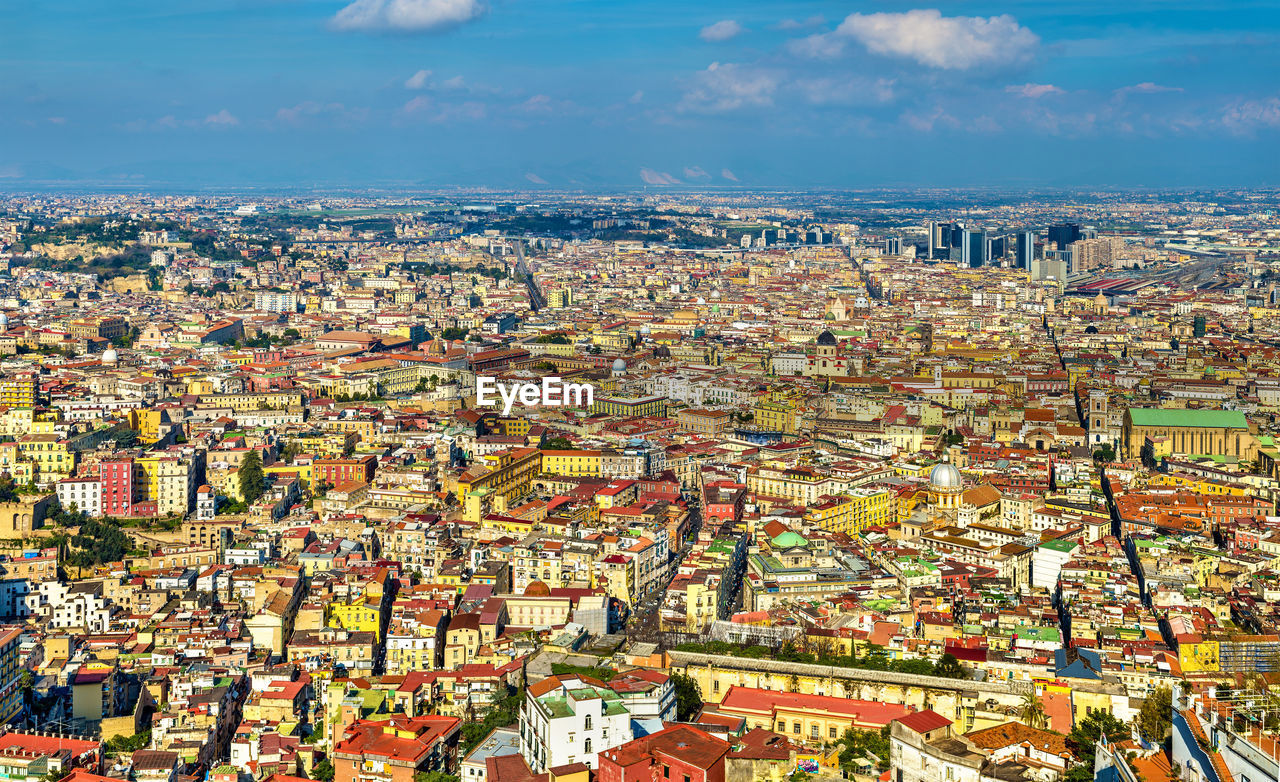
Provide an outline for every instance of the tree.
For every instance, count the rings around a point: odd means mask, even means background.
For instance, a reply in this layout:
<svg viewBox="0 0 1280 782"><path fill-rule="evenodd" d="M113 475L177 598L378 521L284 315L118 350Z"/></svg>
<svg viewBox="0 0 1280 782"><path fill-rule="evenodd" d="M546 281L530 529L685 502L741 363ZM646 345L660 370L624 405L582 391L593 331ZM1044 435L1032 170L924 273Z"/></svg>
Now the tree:
<svg viewBox="0 0 1280 782"><path fill-rule="evenodd" d="M1108 711L1097 711L1078 721L1068 736L1066 742L1068 747L1081 763L1069 770L1067 780L1084 779L1092 779L1097 744L1102 736L1106 736L1110 743L1128 738L1131 733L1128 725L1121 721Z"/></svg>
<svg viewBox="0 0 1280 782"><path fill-rule="evenodd" d="M326 758L315 764L312 769L312 778L321 782L330 782L334 779L335 771L331 761Z"/></svg>
<svg viewBox="0 0 1280 782"><path fill-rule="evenodd" d="M248 451L237 471L240 492L246 504L251 505L265 493L264 482L264 476L261 459L256 449Z"/></svg>
<svg viewBox="0 0 1280 782"><path fill-rule="evenodd" d="M458 777L438 771L432 771L428 772L416 772L413 777L413 782L458 782Z"/></svg>
<svg viewBox="0 0 1280 782"><path fill-rule="evenodd" d="M945 653L934 666L933 675L946 678L957 679L968 679L969 675L967 671L960 663L956 657L949 653Z"/></svg>
<svg viewBox="0 0 1280 782"><path fill-rule="evenodd" d="M683 722L691 720L703 706L703 698L697 683L688 675L681 673L673 673L671 677L677 701L677 720Z"/></svg>
<svg viewBox="0 0 1280 782"><path fill-rule="evenodd" d="M1093 456L1094 461L1100 463L1109 463L1115 460L1115 453L1114 446L1109 443L1105 443L1098 449L1094 451Z"/></svg>
<svg viewBox="0 0 1280 782"><path fill-rule="evenodd" d="M573 450L573 444L567 438L561 437L554 437L545 441L541 447L544 450Z"/></svg>
<svg viewBox="0 0 1280 782"><path fill-rule="evenodd" d="M1024 697L1019 713L1019 720L1030 727L1037 729L1044 729L1048 721L1043 704L1033 692L1028 692Z"/></svg>
<svg viewBox="0 0 1280 782"><path fill-rule="evenodd" d="M1152 691L1144 701L1137 719L1138 728L1142 735L1152 742L1158 744L1162 742L1171 730L1172 698L1171 691L1168 686L1161 686Z"/></svg>

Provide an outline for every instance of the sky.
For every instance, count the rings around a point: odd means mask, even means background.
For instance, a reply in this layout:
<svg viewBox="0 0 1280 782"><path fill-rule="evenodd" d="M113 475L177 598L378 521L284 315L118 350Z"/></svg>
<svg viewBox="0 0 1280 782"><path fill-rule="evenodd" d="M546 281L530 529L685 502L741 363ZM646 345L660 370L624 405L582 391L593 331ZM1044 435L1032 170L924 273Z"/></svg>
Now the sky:
<svg viewBox="0 0 1280 782"><path fill-rule="evenodd" d="M324 188L342 186L588 189L961 187L1076 188L1275 187L1280 180L1280 1L1187 3L1180 0L1031 0L1020 2L859 3L812 0L197 0L14 0L0 4L0 191L51 183L185 189L228 187Z"/></svg>

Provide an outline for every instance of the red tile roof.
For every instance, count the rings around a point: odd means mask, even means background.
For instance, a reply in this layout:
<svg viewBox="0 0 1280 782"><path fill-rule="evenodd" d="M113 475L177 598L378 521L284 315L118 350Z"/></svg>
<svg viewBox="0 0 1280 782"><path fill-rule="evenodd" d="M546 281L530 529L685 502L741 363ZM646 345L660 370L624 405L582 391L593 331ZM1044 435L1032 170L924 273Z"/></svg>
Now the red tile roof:
<svg viewBox="0 0 1280 782"><path fill-rule="evenodd" d="M921 712L914 713L897 719L902 725L918 733L927 733L951 725L952 721L932 710L926 710Z"/></svg>

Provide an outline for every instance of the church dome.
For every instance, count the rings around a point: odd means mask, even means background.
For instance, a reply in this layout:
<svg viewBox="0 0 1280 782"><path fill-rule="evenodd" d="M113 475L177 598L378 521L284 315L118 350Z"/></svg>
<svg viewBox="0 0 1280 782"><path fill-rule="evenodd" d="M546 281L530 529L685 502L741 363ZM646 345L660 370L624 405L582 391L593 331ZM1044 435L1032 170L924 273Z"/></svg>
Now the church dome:
<svg viewBox="0 0 1280 782"><path fill-rule="evenodd" d="M929 478L930 487L935 491L954 492L963 489L963 479L958 469L949 462L945 461L933 466Z"/></svg>
<svg viewBox="0 0 1280 782"><path fill-rule="evenodd" d="M117 351L113 348L109 348L104 351L101 357L101 362L105 364L114 364L118 362L118 356Z"/></svg>
<svg viewBox="0 0 1280 782"><path fill-rule="evenodd" d="M817 344L820 346L836 346L838 343L836 337L832 334L830 330L824 330L817 336Z"/></svg>
<svg viewBox="0 0 1280 782"><path fill-rule="evenodd" d="M551 595L549 586L540 580L534 580L528 584L524 591L523 595L529 597L548 597Z"/></svg>
<svg viewBox="0 0 1280 782"><path fill-rule="evenodd" d="M627 367L626 361L622 358L616 358L612 364L612 371L620 373L626 371Z"/></svg>
<svg viewBox="0 0 1280 782"><path fill-rule="evenodd" d="M807 540L799 534L793 531L787 531L780 534L771 541L774 547L781 549L808 546Z"/></svg>

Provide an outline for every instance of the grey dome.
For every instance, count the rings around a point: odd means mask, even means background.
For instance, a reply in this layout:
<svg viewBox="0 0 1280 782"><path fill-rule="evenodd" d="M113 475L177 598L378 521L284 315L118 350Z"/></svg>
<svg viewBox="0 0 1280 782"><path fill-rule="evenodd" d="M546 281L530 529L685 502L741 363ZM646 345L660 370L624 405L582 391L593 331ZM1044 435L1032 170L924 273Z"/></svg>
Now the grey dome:
<svg viewBox="0 0 1280 782"><path fill-rule="evenodd" d="M817 344L821 346L836 346L838 342L835 336L828 330L825 330L817 336Z"/></svg>
<svg viewBox="0 0 1280 782"><path fill-rule="evenodd" d="M612 367L613 372L625 372L627 368L625 360L621 358L616 358L613 362Z"/></svg>
<svg viewBox="0 0 1280 782"><path fill-rule="evenodd" d="M931 489L945 491L956 491L963 488L963 479L958 469L949 462L945 461L934 466L930 473L929 480Z"/></svg>

